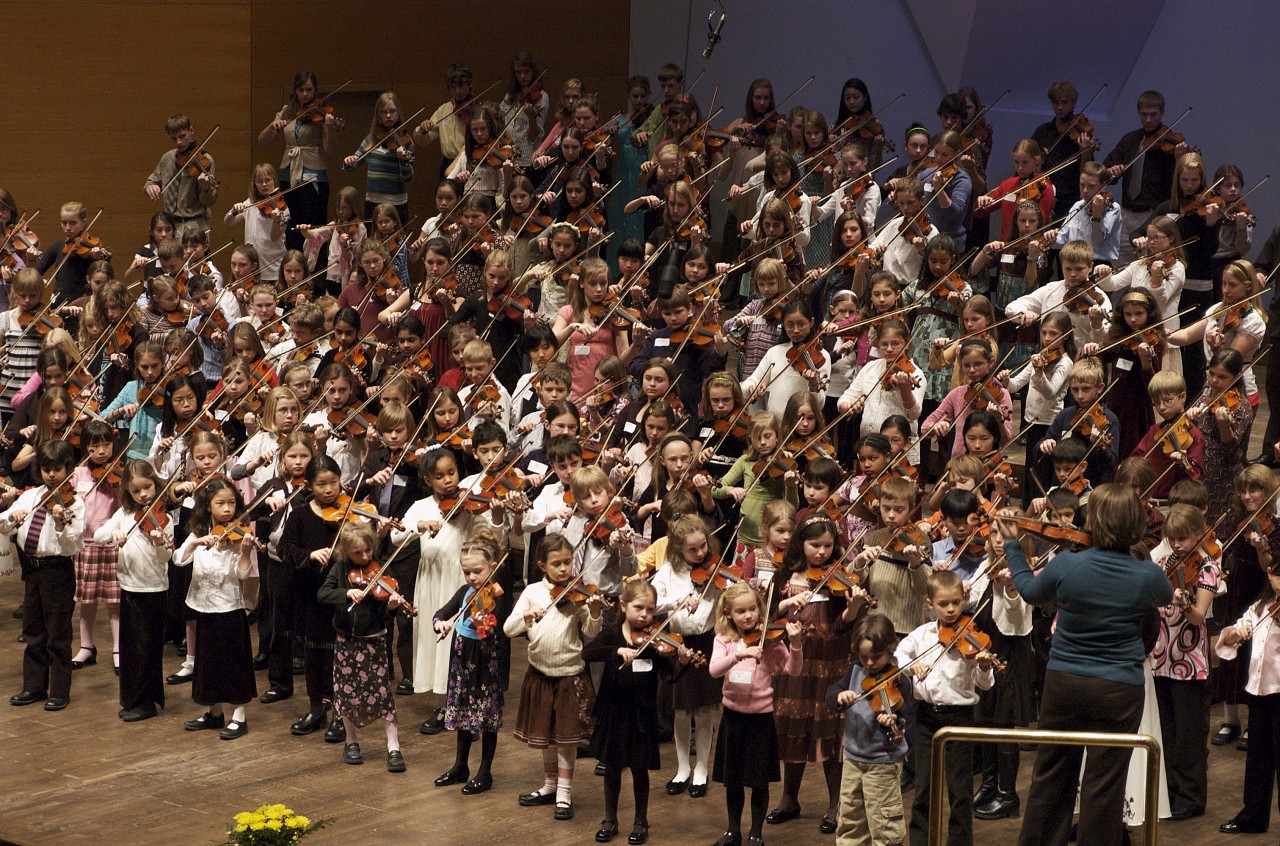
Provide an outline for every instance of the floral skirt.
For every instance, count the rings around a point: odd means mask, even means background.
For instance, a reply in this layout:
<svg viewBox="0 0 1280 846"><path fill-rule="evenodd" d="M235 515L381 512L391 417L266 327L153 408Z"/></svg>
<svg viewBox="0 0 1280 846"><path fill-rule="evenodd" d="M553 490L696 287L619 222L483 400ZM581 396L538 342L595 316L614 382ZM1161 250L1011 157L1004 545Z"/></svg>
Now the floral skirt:
<svg viewBox="0 0 1280 846"><path fill-rule="evenodd" d="M394 698L390 682L390 660L386 633L368 638L353 638L337 633L335 643L333 669L333 700L335 716L351 719L359 728L381 719L394 720L396 711Z"/></svg>
<svg viewBox="0 0 1280 846"><path fill-rule="evenodd" d="M447 729L477 732L497 732L503 724L502 709L504 702L503 687L498 668L497 637L478 639L460 636L455 633L453 640L443 721Z"/></svg>
<svg viewBox="0 0 1280 846"><path fill-rule="evenodd" d="M86 542L82 551L74 557L76 582L75 601L82 603L94 603L99 602L120 603L120 591L116 573L117 550L114 545L101 545L91 542Z"/></svg>

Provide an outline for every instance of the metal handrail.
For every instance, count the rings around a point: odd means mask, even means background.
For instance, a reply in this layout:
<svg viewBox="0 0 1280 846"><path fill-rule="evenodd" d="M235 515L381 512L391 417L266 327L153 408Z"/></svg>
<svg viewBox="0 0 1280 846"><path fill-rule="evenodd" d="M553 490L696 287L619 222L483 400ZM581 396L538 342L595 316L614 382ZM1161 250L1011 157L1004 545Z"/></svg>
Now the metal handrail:
<svg viewBox="0 0 1280 846"><path fill-rule="evenodd" d="M1031 743L1053 745L1143 748L1147 751L1144 832L1144 844L1156 846L1161 748L1159 742L1149 735L1141 734L988 728L957 726L943 726L935 732L932 739L932 762L930 787L928 843L932 846L944 846L948 815L944 808L946 784L945 763L946 745L951 742Z"/></svg>

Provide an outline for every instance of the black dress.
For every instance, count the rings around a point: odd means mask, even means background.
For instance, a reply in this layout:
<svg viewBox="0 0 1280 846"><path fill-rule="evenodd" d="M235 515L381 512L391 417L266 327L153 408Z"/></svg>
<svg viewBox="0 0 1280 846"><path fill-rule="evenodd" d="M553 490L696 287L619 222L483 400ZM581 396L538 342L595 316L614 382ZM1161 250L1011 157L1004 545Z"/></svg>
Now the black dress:
<svg viewBox="0 0 1280 846"><path fill-rule="evenodd" d="M638 660L651 662L651 670L635 671L634 664L623 668L617 649L630 645L623 636L622 622L618 621L605 629L583 649L583 659L588 662L604 662L603 675L595 706L596 725L591 744L594 756L607 766L619 768L640 767L652 770L660 769L657 715L657 694L659 677L679 675L674 669L674 662L649 650Z"/></svg>

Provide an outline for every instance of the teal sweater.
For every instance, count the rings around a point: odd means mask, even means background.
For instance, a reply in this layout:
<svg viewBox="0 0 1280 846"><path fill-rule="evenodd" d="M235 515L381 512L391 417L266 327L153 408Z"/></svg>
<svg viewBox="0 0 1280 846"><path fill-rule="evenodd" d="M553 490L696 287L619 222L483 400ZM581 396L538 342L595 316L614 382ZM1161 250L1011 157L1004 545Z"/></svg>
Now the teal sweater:
<svg viewBox="0 0 1280 846"><path fill-rule="evenodd" d="M158 406L150 405L130 416L117 419L113 424L118 428L127 428L132 439L126 452L126 459L146 461L157 431L162 421L162 410ZM129 382L109 405L100 412L104 417L119 408L137 402L141 382L136 379Z"/></svg>
<svg viewBox="0 0 1280 846"><path fill-rule="evenodd" d="M1038 606L1057 601L1059 612L1047 669L1139 686L1144 685L1142 667L1146 654L1141 635L1143 618L1151 610L1171 603L1173 596L1173 586L1160 568L1149 561L1140 561L1124 553L1093 549L1057 554L1037 575L1032 573L1019 541L1005 542L1013 582L1023 599Z"/></svg>

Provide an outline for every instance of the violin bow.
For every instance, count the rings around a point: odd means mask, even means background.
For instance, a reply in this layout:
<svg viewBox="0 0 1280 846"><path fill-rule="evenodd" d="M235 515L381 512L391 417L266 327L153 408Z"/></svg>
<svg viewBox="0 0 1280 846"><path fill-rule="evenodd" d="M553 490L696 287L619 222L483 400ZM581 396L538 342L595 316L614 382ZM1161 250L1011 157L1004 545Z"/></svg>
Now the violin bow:
<svg viewBox="0 0 1280 846"><path fill-rule="evenodd" d="M177 155L187 155L187 161L193 163L212 138L220 129L220 123L215 125L206 137L192 150ZM175 172L160 189L161 196L165 193L185 170L185 165L176 166ZM197 168L212 180L214 178L197 164Z"/></svg>
<svg viewBox="0 0 1280 846"><path fill-rule="evenodd" d="M356 161L349 166L343 164L342 169L346 171L354 171L364 159L379 149L386 149L386 139L400 140L401 134L417 117L425 111L427 107L421 107L408 117L403 119L398 125L391 129L387 130L382 139L375 142L370 134L371 146L355 156ZM409 131L410 145L397 145L395 149L390 151L393 155L399 150L409 146L410 150L404 160L411 163L415 160L412 149L412 130Z"/></svg>
<svg viewBox="0 0 1280 846"><path fill-rule="evenodd" d="M390 555L386 557L386 561L381 565L374 578L369 580L366 585L361 591L358 599L352 601L347 609L348 613L352 611L356 605L363 601L386 573L398 554L412 541L416 540L420 536L416 532L406 529L406 536ZM338 534L340 538L345 524L345 520L340 526ZM397 592L391 592L403 602L405 598Z"/></svg>
<svg viewBox="0 0 1280 846"><path fill-rule="evenodd" d="M1108 83L1104 83L1078 112L1074 112L1068 121L1067 129L1061 132L1045 152L1046 159L1052 151L1068 136L1079 119L1084 118L1088 109L1095 101L1108 87ZM1091 151L1097 149L1098 145L1095 138L1095 144L1087 149Z"/></svg>

